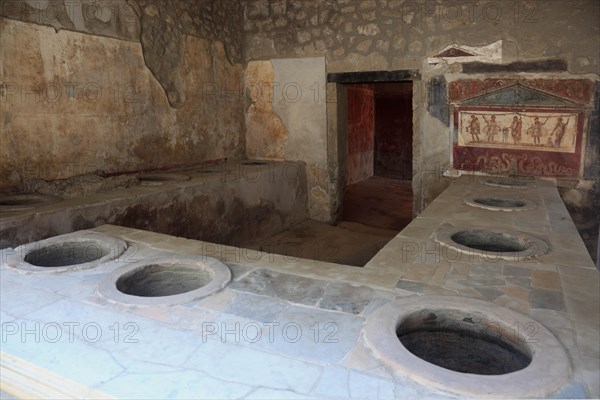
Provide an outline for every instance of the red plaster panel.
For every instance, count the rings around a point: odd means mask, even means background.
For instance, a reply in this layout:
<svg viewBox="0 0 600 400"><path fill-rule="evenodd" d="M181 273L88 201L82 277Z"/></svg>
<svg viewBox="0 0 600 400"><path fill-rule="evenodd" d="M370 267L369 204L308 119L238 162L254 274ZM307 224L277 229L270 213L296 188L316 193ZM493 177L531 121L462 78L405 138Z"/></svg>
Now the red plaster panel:
<svg viewBox="0 0 600 400"><path fill-rule="evenodd" d="M347 181L349 184L357 182L373 175L374 135L375 124L374 121L374 94L373 85L369 84L348 85L348 170Z"/></svg>
<svg viewBox="0 0 600 400"><path fill-rule="evenodd" d="M350 154L372 150L374 146L374 94L372 85L353 85L348 87L348 150Z"/></svg>

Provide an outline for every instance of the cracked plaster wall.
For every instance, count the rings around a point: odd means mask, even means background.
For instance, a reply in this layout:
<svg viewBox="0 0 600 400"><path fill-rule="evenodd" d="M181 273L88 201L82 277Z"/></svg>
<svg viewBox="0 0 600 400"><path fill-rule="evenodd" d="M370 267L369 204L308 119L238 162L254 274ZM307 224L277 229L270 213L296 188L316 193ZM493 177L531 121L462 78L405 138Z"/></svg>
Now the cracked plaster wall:
<svg viewBox="0 0 600 400"><path fill-rule="evenodd" d="M62 29L57 32L52 27L6 18L0 18L0 45L2 62L0 71L2 111L0 125L1 158L0 179L2 191L9 191L32 179L56 180L98 171L112 173L169 168L228 158L241 158L244 151L244 121L243 98L239 94L243 79L243 65L230 63L223 43L185 34L182 38L181 82L186 101L178 110L170 106L162 88L145 64L142 46L138 42ZM223 96L225 88L234 92L234 96Z"/></svg>
<svg viewBox="0 0 600 400"><path fill-rule="evenodd" d="M223 43L228 61L233 64L242 61L242 31L241 18L242 3L235 1L204 0L200 1L176 0L167 2L159 0L129 0L129 3L134 5L140 18L141 32L141 41L146 63L162 85L172 107L179 108L186 102L185 93L180 74L183 55L183 39L185 35L193 35L212 41L218 41Z"/></svg>
<svg viewBox="0 0 600 400"><path fill-rule="evenodd" d="M159 0L2 0L0 15L10 18L54 27L57 32L62 29L127 40L141 42L145 62L165 91L170 105L174 108L181 108L186 101L184 83L181 74L184 52L185 35L190 35L209 40L223 43L227 58L231 64L238 63L242 60L242 3L237 1L201 0L196 1L178 0L163 1Z"/></svg>

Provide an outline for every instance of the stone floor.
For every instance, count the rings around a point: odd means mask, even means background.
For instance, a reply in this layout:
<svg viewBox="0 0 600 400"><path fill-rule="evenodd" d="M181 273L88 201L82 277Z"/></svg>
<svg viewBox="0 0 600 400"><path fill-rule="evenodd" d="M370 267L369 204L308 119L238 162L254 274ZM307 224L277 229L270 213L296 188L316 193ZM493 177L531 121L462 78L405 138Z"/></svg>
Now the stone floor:
<svg viewBox="0 0 600 400"><path fill-rule="evenodd" d="M0 269L1 298L3 391L13 394L37 383L89 391L87 397L106 395L119 398L236 398L253 399L276 398L358 398L362 399L423 398L455 398L453 394L428 387L388 369L368 350L362 337L364 320L377 308L400 297L434 294L479 298L519 312L545 325L561 342L572 361L573 375L559 391L542 396L557 398L599 397L600 313L599 276L552 182L538 180L533 188L519 189L490 188L472 177L459 178L418 217L361 269L342 265L220 245L110 225L93 229L125 239L130 245L128 252L117 260L91 270L54 274L20 274L5 266ZM220 293L188 304L166 307L139 307L120 305L97 295L96 286L103 277L132 258L155 258L170 252L215 257L230 265L234 281ZM523 231L549 242L552 251L534 260L504 260L476 254L458 256L445 251L434 240L434 232L444 224ZM481 193L500 197L519 196L535 202L539 208L526 212L489 211L464 205L463 196ZM35 365L35 378L22 381ZM18 387L10 382L28 382Z"/></svg>
<svg viewBox="0 0 600 400"><path fill-rule="evenodd" d="M412 182L376 176L371 177L347 187L345 192L342 222L336 225L331 225L310 220L305 221L265 239L248 241L248 243L239 243L238 246L288 256L362 267L401 230L412 221Z"/></svg>
<svg viewBox="0 0 600 400"><path fill-rule="evenodd" d="M311 220L307 220L286 230L265 239L240 244L241 247L279 254L292 258L301 258L362 267L397 234L397 231L372 227L358 223L344 221L335 226Z"/></svg>
<svg viewBox="0 0 600 400"><path fill-rule="evenodd" d="M376 176L371 177L347 187L344 196L344 211L342 217L343 221L336 225L331 225L311 220L307 220L292 227L261 240L252 240L247 243L239 243L238 246L283 255L294 258L304 258L360 267L364 266L388 242L412 220L412 182Z"/></svg>
<svg viewBox="0 0 600 400"><path fill-rule="evenodd" d="M345 193L342 219L388 230L400 231L412 221L412 205L413 201L412 188L412 181L395 179L378 176L372 176L364 180L347 187Z"/></svg>

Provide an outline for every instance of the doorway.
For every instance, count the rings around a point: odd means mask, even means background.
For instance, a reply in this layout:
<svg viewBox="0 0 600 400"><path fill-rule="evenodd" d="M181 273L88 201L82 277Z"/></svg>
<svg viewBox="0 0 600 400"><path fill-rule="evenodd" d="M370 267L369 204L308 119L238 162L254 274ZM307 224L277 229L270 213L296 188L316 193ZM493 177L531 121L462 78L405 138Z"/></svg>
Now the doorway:
<svg viewBox="0 0 600 400"><path fill-rule="evenodd" d="M396 233L409 224L412 219L413 194L412 189L412 139L413 135L412 122L413 85L412 81L347 84L347 99L348 171L344 195L342 220L387 230Z"/></svg>

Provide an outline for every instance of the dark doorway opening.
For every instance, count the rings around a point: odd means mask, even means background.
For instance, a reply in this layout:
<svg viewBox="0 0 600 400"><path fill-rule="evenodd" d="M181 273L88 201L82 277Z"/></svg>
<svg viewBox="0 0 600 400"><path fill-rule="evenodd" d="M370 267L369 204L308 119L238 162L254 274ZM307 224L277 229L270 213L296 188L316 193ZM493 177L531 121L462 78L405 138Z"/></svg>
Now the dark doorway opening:
<svg viewBox="0 0 600 400"><path fill-rule="evenodd" d="M374 85L375 109L375 142L374 169L375 175L403 180L412 180L412 93L413 89L412 82L402 82L398 83L382 83Z"/></svg>
<svg viewBox="0 0 600 400"><path fill-rule="evenodd" d="M347 115L348 157L346 187L344 197L342 220L384 229L396 233L404 228L412 219L412 157L412 107L413 85L411 80L402 82L366 83L347 84Z"/></svg>

